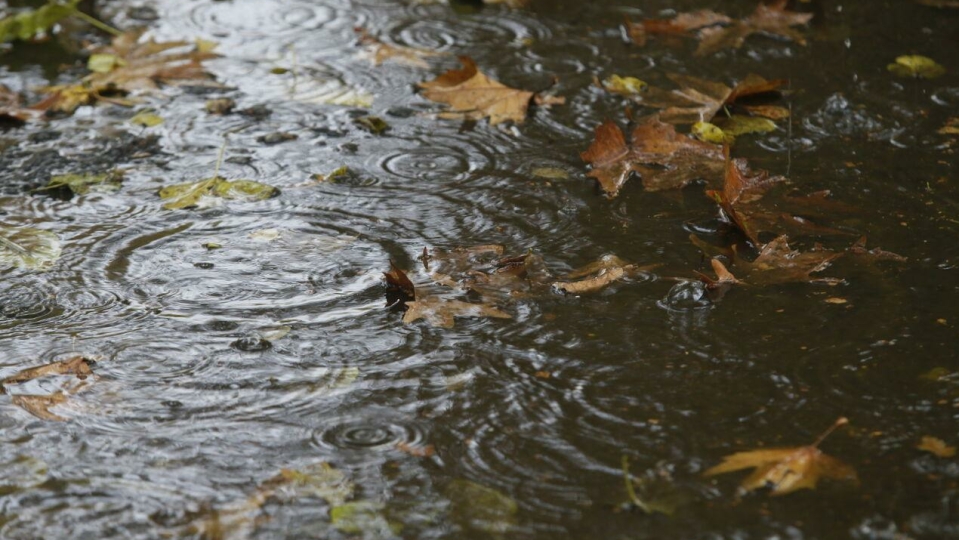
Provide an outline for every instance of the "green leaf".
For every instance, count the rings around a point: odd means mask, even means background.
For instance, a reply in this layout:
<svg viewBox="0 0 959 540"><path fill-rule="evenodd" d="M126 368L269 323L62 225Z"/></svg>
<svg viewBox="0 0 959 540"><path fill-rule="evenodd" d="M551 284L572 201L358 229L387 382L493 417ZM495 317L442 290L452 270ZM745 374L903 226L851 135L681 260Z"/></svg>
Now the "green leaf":
<svg viewBox="0 0 959 540"><path fill-rule="evenodd" d="M709 122L701 121L692 125L691 130L691 135L703 141L718 144L729 143L733 141L734 137L726 133L719 127Z"/></svg>
<svg viewBox="0 0 959 540"><path fill-rule="evenodd" d="M272 186L249 180L227 180L221 177L214 177L197 182L178 184L162 188L158 194L160 198L169 201L162 206L166 209L181 209L199 206L203 197L217 197L227 199L236 199L252 201L268 199L279 194L279 189Z"/></svg>
<svg viewBox="0 0 959 540"><path fill-rule="evenodd" d="M452 505L451 511L453 519L465 527L489 533L504 533L515 526L515 517L518 507L515 501L506 495L494 489L463 479L457 479L450 482L446 487L445 492Z"/></svg>
<svg viewBox="0 0 959 540"><path fill-rule="evenodd" d="M904 55L896 58L895 63L888 64L887 69L894 74L902 77L913 78L924 78L929 79L939 77L945 73L945 68L930 58L919 55Z"/></svg>
<svg viewBox="0 0 959 540"><path fill-rule="evenodd" d="M61 248L59 237L53 232L27 227L16 227L0 226L0 265L40 271L49 270L60 256Z"/></svg>
<svg viewBox="0 0 959 540"><path fill-rule="evenodd" d="M355 119L354 123L365 130L375 135L380 135L390 129L389 124L381 118L374 116L363 116Z"/></svg>
<svg viewBox="0 0 959 540"><path fill-rule="evenodd" d="M402 524L390 521L382 514L386 506L382 503L365 500L360 500L332 507L330 514L332 525L342 532L349 534L362 534L364 538L393 538L400 534L403 528Z"/></svg>
<svg viewBox="0 0 959 540"><path fill-rule="evenodd" d="M76 12L79 0L71 0L67 3L51 2L35 10L27 10L0 20L0 42L7 42L17 40L29 40L34 38L39 34L48 32L58 22Z"/></svg>
<svg viewBox="0 0 959 540"><path fill-rule="evenodd" d="M98 174L88 173L82 173L78 174L72 173L52 176L47 186L39 190L57 190L63 188L68 189L72 192L78 195L84 195L93 192L101 192L105 193L119 191L123 178L123 172L119 170L115 170L110 172Z"/></svg>
<svg viewBox="0 0 959 540"><path fill-rule="evenodd" d="M296 497L314 497L323 499L332 507L343 505L347 499L353 496L354 486L352 482L348 480L344 473L322 461L299 470L287 469L282 469L273 482L291 487Z"/></svg>
<svg viewBox="0 0 959 540"><path fill-rule="evenodd" d="M121 58L113 54L99 53L95 53L90 56L87 63L88 70L98 73L110 73L115 69L126 64Z"/></svg>
<svg viewBox="0 0 959 540"><path fill-rule="evenodd" d="M145 127L154 127L163 123L163 118L159 116L149 109L146 109L138 113L130 119L131 123Z"/></svg>

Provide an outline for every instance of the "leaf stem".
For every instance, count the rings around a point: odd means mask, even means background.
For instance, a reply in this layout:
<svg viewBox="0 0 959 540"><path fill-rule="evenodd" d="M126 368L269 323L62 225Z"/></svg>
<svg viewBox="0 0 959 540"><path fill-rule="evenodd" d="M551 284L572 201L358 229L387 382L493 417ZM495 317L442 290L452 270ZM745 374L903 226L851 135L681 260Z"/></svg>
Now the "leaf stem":
<svg viewBox="0 0 959 540"><path fill-rule="evenodd" d="M224 136L224 141L219 150L214 172L213 179L219 178L219 172L223 159L225 151L227 145L227 141Z"/></svg>
<svg viewBox="0 0 959 540"><path fill-rule="evenodd" d="M827 437L838 428L845 425L849 423L849 420L845 417L840 417L824 432L812 443L811 447L816 447Z"/></svg>
<svg viewBox="0 0 959 540"><path fill-rule="evenodd" d="M622 467L626 491L629 498L634 505L648 514L652 513L652 511L647 504L638 497L634 488L631 475L629 471L629 463L628 456L624 455L622 457Z"/></svg>
<svg viewBox="0 0 959 540"><path fill-rule="evenodd" d="M116 29L97 19L81 11L77 10L72 14L98 29L114 36L119 36L123 34L120 30Z"/></svg>

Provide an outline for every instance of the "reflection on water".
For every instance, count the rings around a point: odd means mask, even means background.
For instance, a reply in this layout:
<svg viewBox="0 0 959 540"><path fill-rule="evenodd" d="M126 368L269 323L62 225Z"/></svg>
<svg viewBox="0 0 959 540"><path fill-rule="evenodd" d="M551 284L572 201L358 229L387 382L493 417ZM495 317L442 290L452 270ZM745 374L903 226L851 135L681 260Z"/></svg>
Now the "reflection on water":
<svg viewBox="0 0 959 540"><path fill-rule="evenodd" d="M370 523L358 532L333 522L322 498L256 500L248 532L261 538L493 538L504 527L509 538L955 538L959 468L913 447L926 434L955 445L957 284L955 140L935 133L959 107L959 57L953 44L959 12L899 3L822 4L808 48L756 36L741 50L695 59L692 42L657 40L641 50L625 43L617 24L706 6L701 2L533 2L529 9L395 0L169 0L148 6L121 0L104 5L119 27L147 22L158 39L214 39L223 57L209 63L224 89L170 89L173 98L145 98L166 122L148 130L126 123L132 110L82 108L72 117L0 133L0 222L54 230L63 241L63 257L47 274L5 269L0 280L0 375L82 354L96 356L97 381L57 410L67 422L40 420L1 397L0 536L7 538L155 538L184 536L215 509L253 500L277 473L329 462L351 481ZM737 287L716 303L693 275L709 266L687 236L722 237L715 207L695 185L680 192L645 193L636 181L611 202L598 193L579 157L603 119L623 120L626 101L594 87L593 77L634 76L662 86L669 71L729 82L751 73L790 78L791 123L762 139L742 137L735 150L757 167L788 176L797 192L828 191L859 210L841 225L908 259L906 264L840 262L833 269L844 283ZM385 307L382 274L391 258L411 269L424 248L496 244L541 254L555 276L611 253L640 265L659 263L655 278L622 282L594 295L518 298L508 306L513 319L459 319L452 330L401 322L402 312ZM780 498L736 495L733 479L702 479L701 472L738 449L803 444L838 415L852 422L828 441L830 453L857 467L861 487L830 485ZM471 55L489 76L515 87L552 91L567 98L566 106L538 109L516 130L435 120L433 104L414 94L414 85L456 65L460 54ZM164 211L155 194L161 186L211 177L224 138L228 141L220 175L276 185L281 196L257 203L230 202L202 210ZM635 476L665 482L685 501L673 517L615 511L625 499L621 461L626 454ZM30 192L54 174L115 167L127 170L122 191L57 200ZM425 69L389 63L376 67L360 55L357 26L387 43L443 51ZM22 44L0 59L0 82L18 91L48 83L49 64ZM933 81L892 80L884 65L911 51L934 56L949 72ZM502 505L496 522L469 513L455 487ZM205 101L226 96L257 115L206 115ZM384 118L392 128L380 137L358 128L353 120L368 113ZM844 249L849 239L807 236L790 243ZM344 166L354 174L338 180L310 181ZM723 3L729 13L749 14L755 2ZM263 136L291 132L297 138L270 145Z"/></svg>

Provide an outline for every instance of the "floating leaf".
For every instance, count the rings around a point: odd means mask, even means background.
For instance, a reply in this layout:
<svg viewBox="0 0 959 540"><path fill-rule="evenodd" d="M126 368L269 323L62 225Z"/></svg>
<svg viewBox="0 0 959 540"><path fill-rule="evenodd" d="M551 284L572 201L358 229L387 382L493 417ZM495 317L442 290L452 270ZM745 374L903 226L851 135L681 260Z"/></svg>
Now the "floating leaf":
<svg viewBox="0 0 959 540"><path fill-rule="evenodd" d="M368 55L374 66L378 66L387 61L392 61L414 67L423 68L428 68L429 64L425 59L442 55L443 53L416 48L394 45L384 43L372 35L365 29L359 28L355 30L360 34L360 44L364 46Z"/></svg>
<svg viewBox="0 0 959 540"><path fill-rule="evenodd" d="M375 135L381 135L391 128L389 124L381 118L374 116L363 116L354 119L354 123L365 130Z"/></svg>
<svg viewBox="0 0 959 540"><path fill-rule="evenodd" d="M768 80L758 75L749 74L732 88L723 83L706 80L686 75L669 74L666 76L679 87L669 90L651 87L633 97L635 101L645 106L661 109L658 117L664 122L675 124L690 124L701 121L706 122L711 121L719 111L738 106L759 115L780 118L788 116L788 110L781 107L770 106L750 107L741 103L744 100L774 96L787 81L783 79Z"/></svg>
<svg viewBox="0 0 959 540"><path fill-rule="evenodd" d="M403 322L409 324L423 318L433 326L445 328L453 328L456 317L512 319L511 315L491 305L472 303L430 296L406 303L407 310L404 315Z"/></svg>
<svg viewBox="0 0 959 540"><path fill-rule="evenodd" d="M630 503L647 514L660 513L671 517L679 505L683 502L674 490L660 488L658 493L645 493L654 491L645 479L635 478L630 474L628 457L624 455L622 459L622 469L624 477L625 487ZM637 492L637 487L644 491L642 498Z"/></svg>
<svg viewBox="0 0 959 540"><path fill-rule="evenodd" d="M48 33L53 26L62 20L76 13L79 0L70 0L65 3L51 1L35 10L25 10L13 15L0 19L0 43L18 40L28 40L33 39L40 34Z"/></svg>
<svg viewBox="0 0 959 540"><path fill-rule="evenodd" d="M494 489L463 479L455 479L445 486L444 492L452 504L451 510L453 519L464 527L488 533L499 534L507 532L515 526L518 507L513 499Z"/></svg>
<svg viewBox="0 0 959 540"><path fill-rule="evenodd" d="M92 192L105 193L118 191L121 187L124 173L118 169L110 172L97 174L89 173L54 175L46 187L38 189L38 191L51 191L65 189L77 195L85 195Z"/></svg>
<svg viewBox="0 0 959 540"><path fill-rule="evenodd" d="M735 20L730 26L713 26L702 28L699 32L700 42L695 54L701 56L711 54L727 48L738 49L744 44L746 39L754 34L759 34L782 38L803 45L807 44L804 35L792 27L806 25L813 17L813 13L799 13L786 10L788 0L773 0L769 2L761 2L752 14L741 20Z"/></svg>
<svg viewBox="0 0 959 540"><path fill-rule="evenodd" d="M49 376L74 375L81 383L71 386L65 386L62 390L46 395L14 395L11 400L13 404L17 405L38 418L51 421L64 421L64 418L50 411L51 407L66 403L69 395L74 394L88 387L87 379L94 376L91 366L95 363L86 357L78 356L36 367L24 369L0 381L0 393L6 393L8 386L38 379Z"/></svg>
<svg viewBox="0 0 959 540"><path fill-rule="evenodd" d="M221 177L214 177L197 182L178 184L162 188L158 193L161 199L170 201L162 206L166 209L181 209L199 206L203 197L217 197L227 199L236 199L252 201L269 199L279 194L279 190L272 186L249 180L227 180Z"/></svg>
<svg viewBox="0 0 959 540"><path fill-rule="evenodd" d="M29 227L13 227L0 225L0 266L11 266L24 269L42 271L49 270L61 255L61 244L58 236L52 232Z"/></svg>
<svg viewBox="0 0 959 540"><path fill-rule="evenodd" d="M87 64L87 68L91 71L97 73L108 73L126 64L121 58L120 58L114 54L104 53L95 53L90 55Z"/></svg>
<svg viewBox="0 0 959 540"><path fill-rule="evenodd" d="M930 58L919 55L904 55L896 58L895 62L888 65L887 70L900 77L930 79L939 77L945 73L945 68Z"/></svg>
<svg viewBox="0 0 959 540"><path fill-rule="evenodd" d="M532 170L532 175L541 178L556 180L564 180L569 178L569 174L565 169L553 167L540 167Z"/></svg>
<svg viewBox="0 0 959 540"><path fill-rule="evenodd" d="M529 105L538 95L533 92L510 88L480 72L472 58L461 56L460 60L464 68L450 70L433 80L417 84L423 96L430 100L449 105L449 109L439 114L441 118L478 120L489 117L490 126L509 121L521 123L525 120ZM562 104L562 98L545 98L545 104Z"/></svg>
<svg viewBox="0 0 959 540"><path fill-rule="evenodd" d="M733 142L735 138L734 136L725 132L717 126L709 122L697 122L691 126L691 134L698 139L707 142L715 144L725 144Z"/></svg>
<svg viewBox="0 0 959 540"><path fill-rule="evenodd" d="M955 456L957 452L956 447L950 446L940 439L929 436L923 436L920 443L916 447L917 449L922 450L943 458L950 458Z"/></svg>
<svg viewBox="0 0 959 540"><path fill-rule="evenodd" d="M585 294L599 291L617 281L643 273L658 265L645 266L641 267L624 261L615 255L606 255L595 261L564 276L567 281L558 281L551 283L554 289L567 294Z"/></svg>
<svg viewBox="0 0 959 540"><path fill-rule="evenodd" d="M40 116L41 112L34 109L24 108L21 104L21 100L19 95L0 83L0 127L7 125L11 125L17 127L24 125L27 121Z"/></svg>
<svg viewBox="0 0 959 540"><path fill-rule="evenodd" d="M602 81L602 85L608 92L629 96L633 96L641 93L648 87L647 83L635 77L622 77L614 74Z"/></svg>
<svg viewBox="0 0 959 540"><path fill-rule="evenodd" d="M143 110L133 116L130 120L131 123L145 127L154 127L163 123L164 119L151 110Z"/></svg>
<svg viewBox="0 0 959 540"><path fill-rule="evenodd" d="M725 457L722 463L707 470L704 474L710 476L752 468L757 469L742 482L742 489L749 491L769 487L772 495L783 495L802 489L814 489L821 478L826 478L859 482L855 470L837 459L822 453L817 447L833 430L848 423L847 418L840 418L810 445L801 447L764 449L737 453Z"/></svg>
<svg viewBox="0 0 959 540"><path fill-rule="evenodd" d="M388 287L400 292L410 300L414 300L416 296L415 291L415 287L404 271L398 268L394 262L390 259L390 271L383 273Z"/></svg>
<svg viewBox="0 0 959 540"><path fill-rule="evenodd" d="M636 23L627 21L626 25L627 31L631 39L636 45L644 46L650 34L671 35L681 35L691 31L721 24L731 23L732 19L725 15L709 10L704 10L682 13L671 19L649 19Z"/></svg>
<svg viewBox="0 0 959 540"><path fill-rule="evenodd" d="M216 115L225 115L231 113L236 106L236 102L230 98L218 98L209 100L205 104L205 108L208 113Z"/></svg>
<svg viewBox="0 0 959 540"><path fill-rule="evenodd" d="M763 197L766 191L778 183L784 182L785 178L778 176L770 177L766 171L753 172L747 169L744 163L733 160L730 156L728 145L724 149L725 159L723 190L707 190L707 194L718 203L729 220L756 246L763 245L759 238L760 227L753 225L753 216L759 212L753 212L750 205Z"/></svg>
<svg viewBox="0 0 959 540"><path fill-rule="evenodd" d="M959 117L953 117L949 118L944 126L938 130L938 134L949 135L959 135Z"/></svg>

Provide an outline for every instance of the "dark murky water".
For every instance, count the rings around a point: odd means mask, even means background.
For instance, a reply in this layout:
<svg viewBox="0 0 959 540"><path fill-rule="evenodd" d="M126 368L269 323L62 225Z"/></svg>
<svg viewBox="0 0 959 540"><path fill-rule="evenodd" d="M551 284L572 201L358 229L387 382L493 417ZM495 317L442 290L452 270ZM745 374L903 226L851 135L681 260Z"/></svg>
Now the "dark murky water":
<svg viewBox="0 0 959 540"><path fill-rule="evenodd" d="M225 57L209 64L240 108L263 104L273 111L264 121L203 113L209 94L176 89L152 102L167 122L146 130L124 122L134 112L120 108L82 108L71 118L0 133L0 221L54 230L64 241L63 258L46 274L4 269L0 283L0 375L78 354L97 355L97 383L56 410L67 422L42 421L1 398L0 536L7 538L178 538L196 516L245 498L280 470L327 461L355 482L357 497L385 504L404 538L496 538L468 525L447 487L462 478L507 494L519 507L505 538L959 538L959 463L914 449L924 434L959 443L959 390L955 378L923 379L931 369L958 370L959 181L953 139L935 133L959 108L959 12L921 7L907 1L820 1L808 47L753 37L742 50L695 59L691 42L677 48L655 40L643 50L623 43L621 20L705 7L746 15L754 1L536 2L526 10L367 0L169 0L151 4L159 18L148 23L159 39L216 39ZM706 264L688 234L717 230L716 208L697 186L677 193L646 193L635 180L612 202L599 195L579 157L602 119L622 120L625 101L591 86L593 76L630 75L661 85L670 70L728 82L752 72L791 79L791 128L737 142L736 153L807 192L825 189L860 210L842 226L910 259L905 264L841 262L825 273L847 280L836 288L805 284L734 289L717 305L683 301L666 278L619 284L595 296L522 299L508 306L513 319L459 319L453 330L402 324L400 312L384 308L382 273L391 257L411 269L423 247L500 243L516 254L535 249L558 274L609 253L643 264L662 263L658 276L690 276ZM514 133L480 124L471 130L421 114L435 109L412 86L456 64L453 57L435 59L431 71L358 59L354 29L361 25L388 42L472 56L488 74L517 88L554 88L569 104L537 112ZM860 487L834 483L783 497L736 496L736 477L703 478L701 473L728 453L760 446L806 444L841 414L852 422L823 448L859 470ZM262 181L282 189L279 198L191 211L163 211L155 194L159 186L209 177L226 132L231 132L221 175ZM249 534L257 538L388 538L389 528L350 534L331 528L326 502L308 498L262 508L271 518ZM671 517L613 510L625 497L620 462L625 454L635 475L664 478L687 502ZM116 165L129 171L121 192L62 201L29 192L54 174ZM20 46L0 59L0 82L20 91L57 78L57 44ZM376 96L371 111L393 126L382 138L367 134L351 122L363 109L319 103L350 88ZM949 71L931 82L896 79L884 69L897 55L931 55ZM136 2L110 2L102 10L121 28L138 24ZM347 165L359 180L296 188L310 177ZM806 237L796 243L843 248L855 237ZM531 173L539 167L563 168L570 178L548 181ZM272 146L256 140L279 130L299 138ZM284 325L291 333L265 347L259 336ZM281 239L265 242L250 233L278 228ZM433 456L412 456L400 448L436 448ZM271 74L279 65L297 73Z"/></svg>

